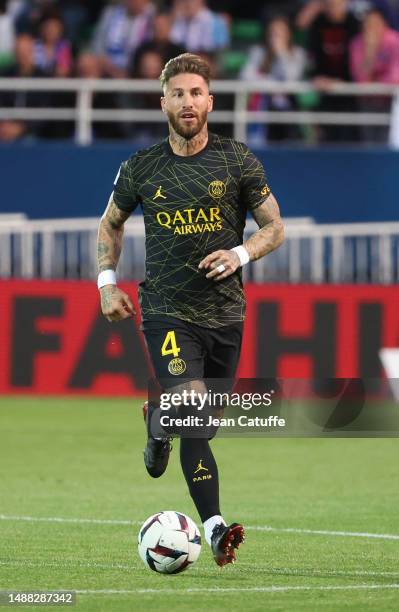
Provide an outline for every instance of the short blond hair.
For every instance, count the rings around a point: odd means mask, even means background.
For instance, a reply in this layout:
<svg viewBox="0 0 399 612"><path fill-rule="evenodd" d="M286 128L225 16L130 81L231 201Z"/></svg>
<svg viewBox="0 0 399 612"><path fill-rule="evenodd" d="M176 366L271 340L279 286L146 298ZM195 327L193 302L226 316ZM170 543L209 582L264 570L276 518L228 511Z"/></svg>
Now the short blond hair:
<svg viewBox="0 0 399 612"><path fill-rule="evenodd" d="M164 89L170 79L179 74L185 73L196 74L202 77L209 87L210 81L210 65L201 57L191 53L184 53L171 59L167 62L159 78L162 88Z"/></svg>

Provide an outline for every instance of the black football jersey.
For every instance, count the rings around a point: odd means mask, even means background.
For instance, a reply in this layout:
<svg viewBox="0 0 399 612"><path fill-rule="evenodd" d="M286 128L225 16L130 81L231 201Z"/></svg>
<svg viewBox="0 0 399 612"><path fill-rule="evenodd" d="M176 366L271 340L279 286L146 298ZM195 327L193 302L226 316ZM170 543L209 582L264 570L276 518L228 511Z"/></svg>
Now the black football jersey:
<svg viewBox="0 0 399 612"><path fill-rule="evenodd" d="M146 261L146 279L140 284L139 297L143 320L154 319L164 314L209 327L217 327L243 320L245 315L245 301L242 286L241 267L232 275L219 282L206 279L206 271L198 269L198 265L205 256L218 249L230 249L242 243L247 211L253 210L265 201L270 193L265 177L263 166L245 144L209 133L208 143L204 149L192 156L175 155L167 139L145 150L139 151L121 165L114 187L114 201L121 210L131 212L139 205L142 209L145 227Z"/></svg>

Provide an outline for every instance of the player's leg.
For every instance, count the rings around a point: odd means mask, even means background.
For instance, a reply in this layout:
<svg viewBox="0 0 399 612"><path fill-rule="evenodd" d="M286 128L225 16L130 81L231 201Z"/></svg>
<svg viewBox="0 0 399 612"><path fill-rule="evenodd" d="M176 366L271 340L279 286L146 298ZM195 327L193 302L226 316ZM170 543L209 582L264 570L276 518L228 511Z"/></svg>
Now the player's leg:
<svg viewBox="0 0 399 612"><path fill-rule="evenodd" d="M216 562L221 566L235 561L235 550L244 539L244 531L242 526L236 523L227 526L220 512L219 499L219 478L217 465L209 443L209 437L214 434L214 427L207 426L208 416L213 410L206 411L206 415L197 410L195 402L192 406L180 406L178 416L195 415L201 414L203 425L185 426L180 429L180 459L182 469L189 491L205 529L205 537L211 547ZM187 381L167 389L168 393L181 397L186 393L188 397L194 392L195 396L205 398L207 394L207 387L202 380Z"/></svg>
<svg viewBox="0 0 399 612"><path fill-rule="evenodd" d="M227 382L233 379L236 373L240 356L243 332L243 323L239 322L234 324L210 330L206 337L206 352L204 366L204 378L210 378L223 379Z"/></svg>
<svg viewBox="0 0 399 612"><path fill-rule="evenodd" d="M207 390L203 381L198 377L193 380L185 378L181 380L179 374L171 374L170 369L171 360L181 359L181 369L185 368L182 376L192 376L196 373L202 377L205 351L201 334L192 326L179 321L171 325L161 327L146 325L145 334L147 344L161 390L169 395L184 397L184 391L189 398L192 393L205 397ZM180 438L180 459L183 473L191 496L203 523L211 517L217 516L223 522L219 506L219 486L217 466L208 441L209 428L199 426L194 429L181 428L179 432ZM159 425L161 410L158 402L153 402L147 416L148 441L143 455L147 470L152 477L161 476L167 466L170 450L169 438ZM196 405L180 407L179 414L175 411L174 416L199 415ZM170 355L169 350L174 351Z"/></svg>
<svg viewBox="0 0 399 612"><path fill-rule="evenodd" d="M143 407L143 415L147 430L147 442L143 453L144 457L144 463L149 474L152 478L157 478L163 475L168 465L170 453L173 448L169 437L167 436L154 437L149 433L150 429L149 425L151 416L151 405L147 400Z"/></svg>
<svg viewBox="0 0 399 612"><path fill-rule="evenodd" d="M182 426L176 432L180 437L180 460L183 473L191 496L202 522L206 521L211 516L219 516L221 521L219 502L219 489L218 470L208 439L210 429L207 425L208 416L204 414L205 410L198 410L198 401L187 405L183 405L178 408L177 415L183 418L191 415L203 420L199 423ZM207 393L206 386L202 380L185 381L167 388L167 392L175 397L183 397L185 393L187 398L199 397L205 400Z"/></svg>
<svg viewBox="0 0 399 612"><path fill-rule="evenodd" d="M234 547L238 547L243 540L243 530L240 524L226 525L221 515L219 505L219 482L217 466L209 444L209 428L204 428L202 435L196 428L195 437L190 437L190 431L181 431L180 458L183 472L192 498L204 525L206 539L211 546L217 563L223 565L235 560ZM204 365L207 330L182 321L169 319L172 326L147 326L144 330L147 343L158 381L162 381L162 388L171 393L195 392L204 394L207 390L203 382ZM145 457L146 468L152 476L158 476L166 469L165 448L169 453L168 438L157 439L159 431L150 428ZM171 356L174 361L182 359L184 368L183 376L193 376L197 373L198 379L181 381L181 385L171 382L180 378L180 374L171 374ZM213 370L218 376L233 376L236 369L223 370L223 358L216 349L216 358L218 367ZM157 423L156 412L160 407L154 406L150 419L152 424ZM236 349L237 341L230 346Z"/></svg>
<svg viewBox="0 0 399 612"><path fill-rule="evenodd" d="M158 320L144 322L143 329L148 350L156 378L162 386L171 387L182 378L189 380L193 378L203 378L203 363L205 350L200 340L191 331L186 323L172 317L163 317ZM166 469L171 449L170 436L163 434L158 426L160 415L159 401L155 398L144 405L144 415L147 426L147 443L144 452L144 461L147 471L152 477L156 478L162 475Z"/></svg>
<svg viewBox="0 0 399 612"><path fill-rule="evenodd" d="M206 353L204 367L205 380L219 379L211 384L218 384L218 392L230 392L233 381L237 368L241 350L243 327L242 322L212 330L206 334ZM235 561L235 551L244 540L244 530L241 524L236 522L227 525L218 512L208 517L203 523L206 541L211 545L215 560L220 566Z"/></svg>
<svg viewBox="0 0 399 612"><path fill-rule="evenodd" d="M170 317L167 321L152 322L144 325L145 338L157 378L163 391L183 397L183 393L205 396L207 390L202 380L204 367L205 347L202 335L202 328ZM217 466L208 442L209 428L200 426L193 429L183 428L178 432L181 438L180 445L180 457L182 469L191 496L203 522L211 516L220 515L218 498L219 494ZM145 452L145 464L150 475L157 477L166 469L167 461L168 440L159 425L160 409L155 402L147 416L148 432L148 440ZM201 414L195 406L182 406L178 413L180 417L190 414L195 415ZM181 373L174 368L179 364Z"/></svg>
<svg viewBox="0 0 399 612"><path fill-rule="evenodd" d="M204 425L186 426L172 432L180 434L180 460L183 473L191 496L205 529L205 536L212 549L216 562L222 566L235 560L234 548L238 547L243 540L243 527L237 524L226 526L220 511L219 502L219 479L217 465L208 440L210 433L214 428L206 426L207 417L203 418ZM203 380L192 380L170 387L166 388L167 393L176 397L184 397L185 392L189 398L192 392L204 398L208 392ZM197 404L190 406L181 406L175 414L179 417L184 417L188 415L198 416ZM159 436L158 419L156 412L154 410L151 428L153 435ZM150 437L145 456L147 470L153 475L148 464L148 448L154 448ZM156 442L160 445L163 438Z"/></svg>
<svg viewBox="0 0 399 612"><path fill-rule="evenodd" d="M206 541L210 544L216 563L221 566L235 561L235 555L234 548L238 548L244 537L244 532L241 525L235 524L227 526L221 513L219 499L219 477L217 464L207 437L188 438L183 436L180 442L180 457L182 469L192 498L199 514L204 527Z"/></svg>

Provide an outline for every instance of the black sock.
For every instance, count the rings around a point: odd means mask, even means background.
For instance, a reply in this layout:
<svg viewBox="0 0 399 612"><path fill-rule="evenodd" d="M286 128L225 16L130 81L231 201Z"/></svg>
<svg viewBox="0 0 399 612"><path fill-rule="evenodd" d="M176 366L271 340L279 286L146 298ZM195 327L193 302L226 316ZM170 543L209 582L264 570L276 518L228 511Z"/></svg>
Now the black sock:
<svg viewBox="0 0 399 612"><path fill-rule="evenodd" d="M180 459L183 472L192 498L199 514L202 522L215 515L220 515L218 471L216 463L207 438L181 438L180 443Z"/></svg>

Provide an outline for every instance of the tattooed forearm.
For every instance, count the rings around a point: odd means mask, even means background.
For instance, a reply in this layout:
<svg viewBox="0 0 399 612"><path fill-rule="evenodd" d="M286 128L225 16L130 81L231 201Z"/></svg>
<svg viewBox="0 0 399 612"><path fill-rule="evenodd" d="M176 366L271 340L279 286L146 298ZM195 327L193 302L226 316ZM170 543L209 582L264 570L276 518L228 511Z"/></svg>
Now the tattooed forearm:
<svg viewBox="0 0 399 612"><path fill-rule="evenodd" d="M116 270L122 248L124 224L130 214L120 210L116 205L111 196L106 210L101 220L98 232L97 248L98 272L110 269Z"/></svg>
<svg viewBox="0 0 399 612"><path fill-rule="evenodd" d="M244 244L252 261L256 260L279 247L282 243L284 239L284 227L281 219L277 202L272 194L271 194L263 204L253 211L253 215L260 228L257 232L252 235Z"/></svg>
<svg viewBox="0 0 399 612"><path fill-rule="evenodd" d="M123 227L114 231L114 235L110 236L108 231L103 227L106 222L101 221L98 234L97 250L98 270L100 272L107 269L111 269L116 270L122 248L123 232Z"/></svg>
<svg viewBox="0 0 399 612"><path fill-rule="evenodd" d="M280 221L272 221L252 235L244 244L245 247L249 254L251 260L254 261L279 247L283 241L284 232L282 222Z"/></svg>

